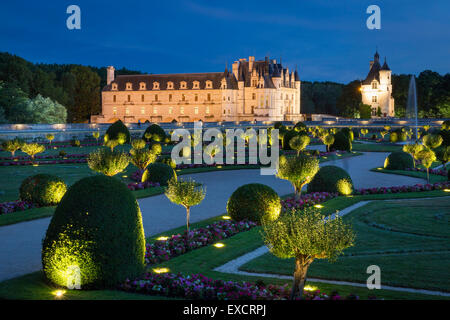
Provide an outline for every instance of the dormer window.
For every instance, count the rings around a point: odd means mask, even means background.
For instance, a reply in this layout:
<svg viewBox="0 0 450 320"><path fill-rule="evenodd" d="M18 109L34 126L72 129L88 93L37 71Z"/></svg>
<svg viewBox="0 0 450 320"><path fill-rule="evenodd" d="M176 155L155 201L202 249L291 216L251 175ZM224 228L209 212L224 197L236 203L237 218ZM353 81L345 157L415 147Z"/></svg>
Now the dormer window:
<svg viewBox="0 0 450 320"><path fill-rule="evenodd" d="M193 89L199 89L199 81L194 81L193 84Z"/></svg>
<svg viewBox="0 0 450 320"><path fill-rule="evenodd" d="M153 82L153 90L159 90L160 86L159 82Z"/></svg>
<svg viewBox="0 0 450 320"><path fill-rule="evenodd" d="M117 83L112 83L112 90L118 90L118 86Z"/></svg>
<svg viewBox="0 0 450 320"><path fill-rule="evenodd" d="M140 90L146 90L146 83L144 82L140 82Z"/></svg>
<svg viewBox="0 0 450 320"><path fill-rule="evenodd" d="M185 81L181 81L180 84L180 89L186 89L187 87L187 83Z"/></svg>
<svg viewBox="0 0 450 320"><path fill-rule="evenodd" d="M167 84L167 89L173 89L174 87L174 86L173 82L169 81Z"/></svg>
<svg viewBox="0 0 450 320"><path fill-rule="evenodd" d="M132 90L132 83L128 82L127 84L126 82L126 90Z"/></svg>
<svg viewBox="0 0 450 320"><path fill-rule="evenodd" d="M212 81L208 80L206 82L206 87L207 89L212 88Z"/></svg>
<svg viewBox="0 0 450 320"><path fill-rule="evenodd" d="M227 85L225 79L221 82L221 89L227 89Z"/></svg>
<svg viewBox="0 0 450 320"><path fill-rule="evenodd" d="M377 89L377 83L378 82L374 81L372 83L372 89Z"/></svg>

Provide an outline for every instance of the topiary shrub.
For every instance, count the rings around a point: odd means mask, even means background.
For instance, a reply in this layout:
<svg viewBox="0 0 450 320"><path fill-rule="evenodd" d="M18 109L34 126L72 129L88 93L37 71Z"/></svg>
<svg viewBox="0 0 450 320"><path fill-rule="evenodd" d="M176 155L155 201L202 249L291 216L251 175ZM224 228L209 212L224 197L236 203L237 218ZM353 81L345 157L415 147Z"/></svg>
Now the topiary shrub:
<svg viewBox="0 0 450 320"><path fill-rule="evenodd" d="M340 132L341 132L348 136L349 137L351 142L354 140L354 132L351 128L345 127L340 130Z"/></svg>
<svg viewBox="0 0 450 320"><path fill-rule="evenodd" d="M446 120L442 122L441 129L443 130L450 131L450 120Z"/></svg>
<svg viewBox="0 0 450 320"><path fill-rule="evenodd" d="M293 129L296 131L307 131L307 126L302 122L300 121L296 123Z"/></svg>
<svg viewBox="0 0 450 320"><path fill-rule="evenodd" d="M20 195L20 199L24 201L28 201L42 206L49 206L58 204L66 192L67 187L64 181L58 177L54 175L46 174L38 174L33 176L27 177L22 183L19 190Z"/></svg>
<svg viewBox="0 0 450 320"><path fill-rule="evenodd" d="M145 270L145 241L140 208L134 196L124 183L114 178L100 175L81 179L71 186L56 209L43 241L42 256L43 271L47 280L59 286L69 287L78 281L82 289L105 288L111 288L128 279L133 279L141 275Z"/></svg>
<svg viewBox="0 0 450 320"><path fill-rule="evenodd" d="M158 162L150 164L144 172L142 178L142 182L148 181L158 183L162 186L168 186L168 181L174 177L176 178L177 176L174 170L168 165L164 163Z"/></svg>
<svg viewBox="0 0 450 320"><path fill-rule="evenodd" d="M130 143L131 141L130 133L128 129L123 123L120 119L110 126L107 130L105 135L108 137L108 140L117 140L119 137L119 133L121 133L125 134L125 142L123 143Z"/></svg>
<svg viewBox="0 0 450 320"><path fill-rule="evenodd" d="M164 163L170 166L170 167L174 169L176 168L176 164L174 160L170 157L172 156L165 155L167 156L159 156L156 161L156 162L160 163Z"/></svg>
<svg viewBox="0 0 450 320"><path fill-rule="evenodd" d="M341 131L338 131L334 136L334 143L328 148L331 150L350 151L351 151L352 147L352 145L351 138L345 133Z"/></svg>
<svg viewBox="0 0 450 320"><path fill-rule="evenodd" d="M437 133L443 138L442 145L445 146L450 146L450 129L446 129L448 130L441 130Z"/></svg>
<svg viewBox="0 0 450 320"><path fill-rule="evenodd" d="M292 150L289 143L291 139L300 134L300 133L294 130L286 130L283 135L282 139L282 146L284 150Z"/></svg>
<svg viewBox="0 0 450 320"><path fill-rule="evenodd" d="M411 155L407 153L403 152L392 152L385 160L384 164L384 168L390 170L403 170L409 168L413 168L414 166L414 161Z"/></svg>
<svg viewBox="0 0 450 320"><path fill-rule="evenodd" d="M259 223L263 221L273 221L277 219L281 211L281 200L277 193L272 188L263 184L253 183L244 185L235 190L227 202L227 211L229 216L236 221L241 221L247 219L254 222Z"/></svg>
<svg viewBox="0 0 450 320"><path fill-rule="evenodd" d="M335 166L322 166L307 187L307 193L316 192L323 192L338 193L341 195L349 195L353 193L353 183L351 178L349 174L343 169L339 167Z"/></svg>
<svg viewBox="0 0 450 320"><path fill-rule="evenodd" d="M145 131L142 139L143 139L148 142L151 140L158 142L164 142L166 135L165 131L160 126L156 124L153 124L149 126ZM151 136L151 138L146 138L146 134L150 134Z"/></svg>

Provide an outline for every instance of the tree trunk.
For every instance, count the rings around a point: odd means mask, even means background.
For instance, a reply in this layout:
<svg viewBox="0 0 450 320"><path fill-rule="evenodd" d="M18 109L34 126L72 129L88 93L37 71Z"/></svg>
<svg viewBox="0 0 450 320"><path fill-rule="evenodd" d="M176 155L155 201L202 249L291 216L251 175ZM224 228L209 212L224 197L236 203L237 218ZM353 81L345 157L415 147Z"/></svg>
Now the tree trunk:
<svg viewBox="0 0 450 320"><path fill-rule="evenodd" d="M427 183L429 183L429 168L427 168Z"/></svg>
<svg viewBox="0 0 450 320"><path fill-rule="evenodd" d="M186 217L187 233L189 234L190 225L189 220L190 222L190 207L186 207Z"/></svg>
<svg viewBox="0 0 450 320"><path fill-rule="evenodd" d="M290 299L293 300L298 297L298 298L302 298L304 288L306 280L306 276L309 265L309 263L305 264L304 259L300 258L296 258L293 285L292 287Z"/></svg>

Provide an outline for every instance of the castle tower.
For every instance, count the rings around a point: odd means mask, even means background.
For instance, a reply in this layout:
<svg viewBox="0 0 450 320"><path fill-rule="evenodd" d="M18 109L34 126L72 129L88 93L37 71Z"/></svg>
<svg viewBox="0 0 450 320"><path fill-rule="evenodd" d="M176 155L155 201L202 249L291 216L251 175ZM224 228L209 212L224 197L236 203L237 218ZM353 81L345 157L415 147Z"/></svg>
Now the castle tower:
<svg viewBox="0 0 450 320"><path fill-rule="evenodd" d="M115 79L115 68L112 66L108 66L107 69L107 85L110 85Z"/></svg>

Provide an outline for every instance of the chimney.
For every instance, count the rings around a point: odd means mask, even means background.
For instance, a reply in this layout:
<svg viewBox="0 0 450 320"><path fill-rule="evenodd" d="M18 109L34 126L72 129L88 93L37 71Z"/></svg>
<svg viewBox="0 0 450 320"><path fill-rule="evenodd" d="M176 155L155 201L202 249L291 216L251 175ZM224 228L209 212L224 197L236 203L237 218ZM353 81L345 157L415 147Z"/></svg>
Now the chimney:
<svg viewBox="0 0 450 320"><path fill-rule="evenodd" d="M108 66L107 69L107 85L109 85L114 81L115 77L115 68L112 66Z"/></svg>
<svg viewBox="0 0 450 320"><path fill-rule="evenodd" d="M232 71L236 79L238 79L238 75L239 61L234 61L234 63L232 65Z"/></svg>
<svg viewBox="0 0 450 320"><path fill-rule="evenodd" d="M255 57L253 56L249 56L249 72L252 72L255 59Z"/></svg>

